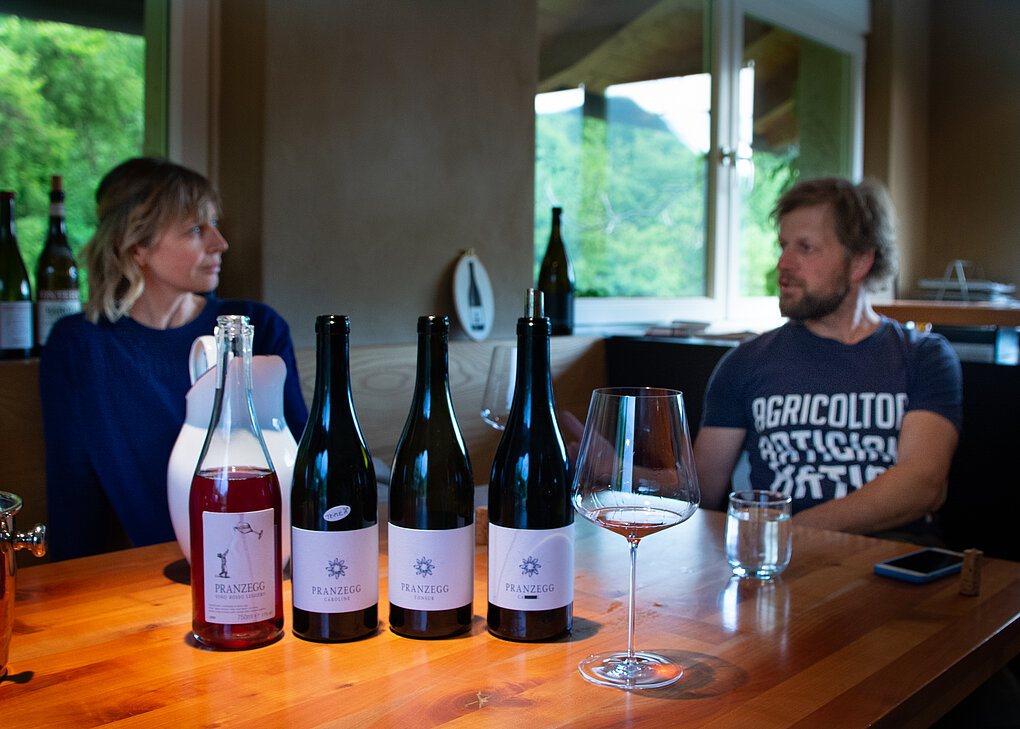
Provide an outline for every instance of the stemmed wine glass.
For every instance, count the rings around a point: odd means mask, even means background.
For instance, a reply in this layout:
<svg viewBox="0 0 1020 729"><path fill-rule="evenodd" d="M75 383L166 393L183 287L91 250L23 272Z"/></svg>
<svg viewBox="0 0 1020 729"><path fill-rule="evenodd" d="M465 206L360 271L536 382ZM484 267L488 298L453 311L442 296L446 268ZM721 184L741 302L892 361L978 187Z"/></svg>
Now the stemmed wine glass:
<svg viewBox="0 0 1020 729"><path fill-rule="evenodd" d="M480 413L483 420L498 430L503 430L508 419L515 386L516 372L517 347L508 345L498 345L493 348L487 380L482 400Z"/></svg>
<svg viewBox="0 0 1020 729"><path fill-rule="evenodd" d="M673 390L654 388L601 388L593 392L580 446L572 489L572 502L578 513L598 525L624 536L630 544L630 591L628 617L628 645L626 651L591 655L579 663L579 672L590 682L627 689L651 688L669 685L680 678L683 668L663 656L634 650L636 565L637 548L641 538L686 521L697 509L700 496L682 393Z"/></svg>

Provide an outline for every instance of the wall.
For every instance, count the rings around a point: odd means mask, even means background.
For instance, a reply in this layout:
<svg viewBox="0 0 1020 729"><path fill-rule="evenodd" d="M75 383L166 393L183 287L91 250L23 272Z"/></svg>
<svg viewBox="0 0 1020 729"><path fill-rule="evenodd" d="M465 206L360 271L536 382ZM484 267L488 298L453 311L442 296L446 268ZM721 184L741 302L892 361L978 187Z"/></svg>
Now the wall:
<svg viewBox="0 0 1020 729"><path fill-rule="evenodd" d="M952 0L935 0L932 5L931 48L931 103L930 110L928 227L931 239L925 255L925 272L938 277L952 258L968 258L981 266L990 279L1020 284L1020 143L1020 43L1020 4L1012 0L985 0L963 3Z"/></svg>
<svg viewBox="0 0 1020 729"><path fill-rule="evenodd" d="M223 260L220 284L220 295L263 300L263 239L264 217L263 193L264 185L265 75L267 62L265 40L265 8L262 0L253 0L244 3L226 3L219 6L221 31L210 42L217 46L216 56L221 79L217 106L219 125L215 135L218 147L219 168L208 171L219 187L223 207L220 225L231 247Z"/></svg>
<svg viewBox="0 0 1020 729"><path fill-rule="evenodd" d="M900 219L901 266L899 296L915 296L920 278L941 277L948 262L960 257L978 263L990 279L1020 285L1020 248L1017 244L1020 216L1016 198L1020 180L1020 106L1020 48L1014 40L1020 33L1020 2L1001 0L961 3L950 0L872 0L872 33L867 42L864 172L887 183Z"/></svg>
<svg viewBox="0 0 1020 729"><path fill-rule="evenodd" d="M332 311L352 316L352 346L413 341L417 316L427 313L453 314L449 283L453 265L462 251L473 247L492 278L497 314L493 336L511 336L532 273L533 99L537 70L535 1L499 3L447 0L413 3L385 0L355 2L256 0L221 4L221 86L219 179L225 203L223 226L232 245L221 283L221 294L259 298L273 305L291 324L297 347L314 345L314 316Z"/></svg>
<svg viewBox="0 0 1020 729"><path fill-rule="evenodd" d="M883 181L888 187L897 214L900 261L897 290L900 296L910 296L923 272L928 238L927 219L928 173L928 46L929 0L877 0L872 7L872 32L868 39L865 82L866 86L864 152L864 173Z"/></svg>
<svg viewBox="0 0 1020 729"><path fill-rule="evenodd" d="M415 317L423 313L450 313L450 268L462 249L475 247L493 280L497 310L494 336L511 336L522 292L531 281L533 166L533 92L537 73L536 0L508 3L438 0L428 3L307 1L297 6L278 0L213 3L215 46L209 65L219 69L216 145L209 155L225 201L224 229L231 243L220 293L267 300L291 322L298 346L312 347L314 315L328 311L351 314L353 346L413 342ZM902 258L899 295L912 296L921 277L939 276L950 259L963 256L980 263L990 278L1020 282L1020 248L1013 239L1020 211L1013 198L1020 173L1020 147L1007 143L1020 134L1020 47L1012 42L1020 28L1020 3L1004 0L965 4L944 0L873 0L866 69L865 172L888 183L900 220Z"/></svg>

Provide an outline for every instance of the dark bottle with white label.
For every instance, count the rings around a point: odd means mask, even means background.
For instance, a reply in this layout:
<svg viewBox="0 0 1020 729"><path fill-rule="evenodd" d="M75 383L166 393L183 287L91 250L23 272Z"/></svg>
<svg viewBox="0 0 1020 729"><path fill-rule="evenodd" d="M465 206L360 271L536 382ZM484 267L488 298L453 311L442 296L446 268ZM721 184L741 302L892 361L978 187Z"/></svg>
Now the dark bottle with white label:
<svg viewBox="0 0 1020 729"><path fill-rule="evenodd" d="M17 359L31 357L33 350L33 312L31 286L26 268L19 249L15 233L15 193L7 191L0 193L0 359Z"/></svg>
<svg viewBox="0 0 1020 729"><path fill-rule="evenodd" d="M293 474L291 506L293 633L304 639L322 642L338 642L359 639L377 631L378 621L379 542L377 516L377 486L375 470L354 410L349 371L349 320L347 316L323 315L316 318L317 351L315 385L309 418L299 443Z"/></svg>
<svg viewBox="0 0 1020 729"><path fill-rule="evenodd" d="M550 321L542 315L542 293L529 289L524 316L518 320L518 352L516 382L508 421L495 455L488 490L489 537L488 552L488 629L493 635L510 640L537 641L552 639L571 630L574 568L574 511L570 503L569 462L557 421L550 371Z"/></svg>
<svg viewBox="0 0 1020 729"><path fill-rule="evenodd" d="M232 650L260 647L281 638L283 626L281 525L282 509L280 486L254 412L251 389L253 327L246 316L234 315L217 317L217 386L209 427L191 485L189 504L194 637L200 644L217 649Z"/></svg>
<svg viewBox="0 0 1020 729"><path fill-rule="evenodd" d="M51 184L48 234L36 268L36 346L41 349L46 343L54 323L61 318L81 311L78 268L67 240L65 217L65 198L62 176L52 176Z"/></svg>
<svg viewBox="0 0 1020 729"><path fill-rule="evenodd" d="M467 631L471 627L474 574L474 485L469 459L453 409L448 376L448 341L449 323L447 317L427 316L418 319L418 344L416 381L410 411L395 453L390 481L388 539L389 625L396 634L417 638L439 638Z"/></svg>
<svg viewBox="0 0 1020 729"><path fill-rule="evenodd" d="M575 279L572 265L567 254L561 231L561 207L553 207L551 230L547 249L540 268L537 288L544 294L545 312L550 320L552 335L568 335L573 333L574 318Z"/></svg>

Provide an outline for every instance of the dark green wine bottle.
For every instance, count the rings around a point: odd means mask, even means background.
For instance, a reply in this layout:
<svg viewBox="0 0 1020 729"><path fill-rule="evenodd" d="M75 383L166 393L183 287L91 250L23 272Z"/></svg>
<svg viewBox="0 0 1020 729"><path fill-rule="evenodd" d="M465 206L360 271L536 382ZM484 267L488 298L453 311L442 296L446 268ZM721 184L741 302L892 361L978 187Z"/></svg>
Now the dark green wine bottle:
<svg viewBox="0 0 1020 729"><path fill-rule="evenodd" d="M65 197L61 176L52 176L51 181L49 220L49 231L36 270L36 346L41 349L46 343L53 325L60 317L81 312L78 268L67 240L65 217Z"/></svg>
<svg viewBox="0 0 1020 729"><path fill-rule="evenodd" d="M26 268L18 247L15 231L15 194L4 190L0 195L0 359L14 359L31 357L33 350L33 312L31 286Z"/></svg>
<svg viewBox="0 0 1020 729"><path fill-rule="evenodd" d="M293 603L292 631L298 636L311 641L333 642L354 640L376 632L378 624L379 539L377 517L377 486L375 470L354 410L349 373L349 320L347 316L323 315L316 318L317 349L315 386L309 417L296 454L291 495Z"/></svg>
<svg viewBox="0 0 1020 729"><path fill-rule="evenodd" d="M541 314L541 293L530 289L524 317L518 320L518 350L516 382L508 421L495 455L488 490L489 527L488 564L488 629L493 635L510 640L537 641L552 639L570 630L572 617L574 561L573 509L570 502L569 463L556 416L550 369L549 320Z"/></svg>
<svg viewBox="0 0 1020 729"><path fill-rule="evenodd" d="M427 316L419 318L416 381L410 411L394 456L389 495L388 560L390 627L397 635L418 638L439 638L466 631L471 627L474 574L474 483L468 455L454 414L448 378L448 341L449 323L446 317Z"/></svg>
<svg viewBox="0 0 1020 729"><path fill-rule="evenodd" d="M575 281L573 268L567 254L561 233L561 207L552 207L552 223L548 246L540 268L537 288L544 294L545 313L550 320L552 335L566 335L574 333L574 311Z"/></svg>

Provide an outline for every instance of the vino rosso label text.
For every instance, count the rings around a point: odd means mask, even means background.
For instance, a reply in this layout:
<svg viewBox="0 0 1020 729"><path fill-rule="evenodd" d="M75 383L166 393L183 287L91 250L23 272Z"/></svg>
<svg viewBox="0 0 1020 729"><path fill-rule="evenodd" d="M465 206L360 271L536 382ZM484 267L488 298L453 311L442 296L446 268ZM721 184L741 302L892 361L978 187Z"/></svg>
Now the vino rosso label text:
<svg viewBox="0 0 1020 729"><path fill-rule="evenodd" d="M276 614L276 580L281 578L276 572L274 528L274 509L238 513L202 512L202 522L204 553L192 557L204 561L205 602L204 609L206 622L218 624L245 624L274 618Z"/></svg>

